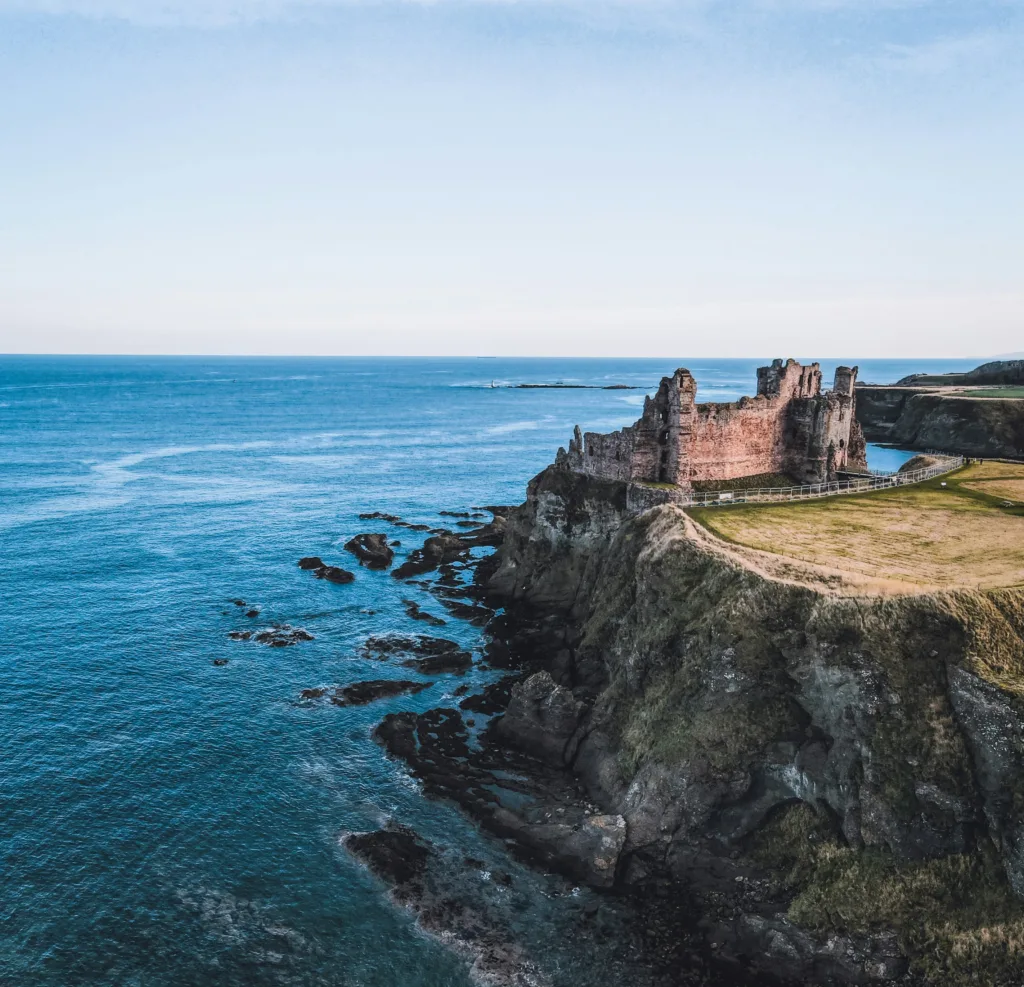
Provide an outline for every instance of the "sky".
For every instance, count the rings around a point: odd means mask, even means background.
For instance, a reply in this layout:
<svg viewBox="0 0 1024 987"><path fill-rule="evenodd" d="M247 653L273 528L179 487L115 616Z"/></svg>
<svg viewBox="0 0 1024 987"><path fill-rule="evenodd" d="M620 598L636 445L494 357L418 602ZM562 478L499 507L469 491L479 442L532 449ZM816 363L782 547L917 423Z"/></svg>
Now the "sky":
<svg viewBox="0 0 1024 987"><path fill-rule="evenodd" d="M144 0L0 0L0 353L399 354L642 356L987 357L1024 347L1024 0Z"/></svg>

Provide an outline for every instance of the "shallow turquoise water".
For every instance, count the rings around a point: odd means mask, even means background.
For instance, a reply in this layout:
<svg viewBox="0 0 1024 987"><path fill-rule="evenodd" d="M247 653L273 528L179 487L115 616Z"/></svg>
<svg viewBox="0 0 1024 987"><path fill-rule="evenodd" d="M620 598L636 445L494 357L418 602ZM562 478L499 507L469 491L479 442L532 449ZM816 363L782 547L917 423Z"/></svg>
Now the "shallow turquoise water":
<svg viewBox="0 0 1024 987"><path fill-rule="evenodd" d="M558 984L584 983L600 973L603 957L573 955L561 882L518 868L450 806L423 800L415 784L368 739L371 727L390 709L426 709L443 701L450 679L419 695L352 709L298 703L299 689L395 674L355 653L368 633L424 630L405 616L399 598L411 596L437 612L429 595L366 569L350 587L317 582L294 564L307 553L353 568L341 545L357 531L386 529L357 519L361 511L382 510L436 525L438 510L521 501L525 484L567 441L575 424L604 431L636 419L644 391L492 389L491 382L635 383L650 389L679 363L695 372L703 399L732 399L753 388L755 361L8 358L0 358L0 748L0 983L182 985L186 984L467 985L464 961L419 933L337 845L340 831L374 828L391 815L430 837L515 871L507 905L518 935ZM309 628L317 640L281 650L228 640L228 630L280 620ZM916 370L963 369L951 362L862 363L862 378L884 383ZM475 646L480 631L452 620L442 633ZM246 621L228 601L238 596L263 609L258 622ZM872 451L872 465L893 469L903 454Z"/></svg>

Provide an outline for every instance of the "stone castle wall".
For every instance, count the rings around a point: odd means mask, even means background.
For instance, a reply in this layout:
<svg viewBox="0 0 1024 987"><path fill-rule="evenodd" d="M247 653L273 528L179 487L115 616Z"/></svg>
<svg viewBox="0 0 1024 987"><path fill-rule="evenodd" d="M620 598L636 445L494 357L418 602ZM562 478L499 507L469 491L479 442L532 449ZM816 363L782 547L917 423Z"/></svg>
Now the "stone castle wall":
<svg viewBox="0 0 1024 987"><path fill-rule="evenodd" d="M607 434L576 432L567 452L559 449L559 462L576 471L608 479L673 484L687 489L699 481L718 481L769 473L787 473L800 482L818 482L833 478L839 470L864 467L864 444L854 417L854 387L858 368L838 367L832 391L822 392L820 366L778 361L757 371L757 395L732 403L696 403L696 382L685 368L662 380L656 395L647 398L641 418L632 426Z"/></svg>

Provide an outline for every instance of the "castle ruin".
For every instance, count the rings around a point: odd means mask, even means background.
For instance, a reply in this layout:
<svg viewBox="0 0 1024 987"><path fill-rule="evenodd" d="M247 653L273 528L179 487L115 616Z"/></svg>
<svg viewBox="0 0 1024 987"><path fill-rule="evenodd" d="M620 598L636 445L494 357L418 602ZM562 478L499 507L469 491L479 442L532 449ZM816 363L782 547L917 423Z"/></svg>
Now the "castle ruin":
<svg viewBox="0 0 1024 987"><path fill-rule="evenodd" d="M696 403L696 382L688 370L679 368L672 376L663 378L655 396L646 398L642 417L633 425L611 434L581 433L578 425L568 450L560 449L557 462L574 471L602 478L630 482L671 484L686 491L700 484L771 474L786 474L799 484L833 481L841 471L866 471L866 447L854 414L854 389L858 368L838 367L831 391L821 391L822 374L818 362L805 366L791 359L784 364L781 359L757 370L757 394L732 403Z"/></svg>

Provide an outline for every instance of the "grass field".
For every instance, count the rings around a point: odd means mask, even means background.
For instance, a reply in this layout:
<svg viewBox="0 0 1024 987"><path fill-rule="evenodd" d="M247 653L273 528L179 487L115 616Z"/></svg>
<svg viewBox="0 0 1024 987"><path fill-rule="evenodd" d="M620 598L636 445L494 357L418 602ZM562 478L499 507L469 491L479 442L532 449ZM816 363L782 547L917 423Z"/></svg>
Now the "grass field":
<svg viewBox="0 0 1024 987"><path fill-rule="evenodd" d="M974 397L983 398L1013 398L1020 399L1024 398L1024 387L1018 386L1001 386L1003 387L974 388L962 390L957 390L953 392L954 396Z"/></svg>
<svg viewBox="0 0 1024 987"><path fill-rule="evenodd" d="M737 548L849 574L877 583L877 589L900 592L959 587L985 588L1024 585L1024 465L986 462L913 486L860 495L776 505L749 505L694 509L689 512L704 528Z"/></svg>

